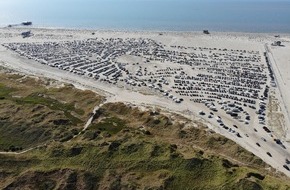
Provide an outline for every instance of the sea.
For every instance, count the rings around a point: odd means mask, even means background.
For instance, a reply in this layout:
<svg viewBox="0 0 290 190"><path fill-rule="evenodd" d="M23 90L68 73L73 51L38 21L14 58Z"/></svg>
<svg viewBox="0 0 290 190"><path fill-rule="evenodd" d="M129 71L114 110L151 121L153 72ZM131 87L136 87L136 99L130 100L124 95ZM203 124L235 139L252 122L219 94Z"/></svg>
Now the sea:
<svg viewBox="0 0 290 190"><path fill-rule="evenodd" d="M212 31L234 32L273 33L290 33L290 0L0 0L0 27L4 27L10 24L17 24L26 21L32 21L34 27L67 28L88 29L131 30L145 30L168 31L199 31L205 29Z"/></svg>

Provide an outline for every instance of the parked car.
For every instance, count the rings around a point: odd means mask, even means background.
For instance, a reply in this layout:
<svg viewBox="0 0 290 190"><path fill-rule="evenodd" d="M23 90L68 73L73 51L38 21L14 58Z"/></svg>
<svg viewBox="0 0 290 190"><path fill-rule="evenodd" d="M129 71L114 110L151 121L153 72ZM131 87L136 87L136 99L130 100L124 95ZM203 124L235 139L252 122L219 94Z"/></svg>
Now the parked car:
<svg viewBox="0 0 290 190"><path fill-rule="evenodd" d="M287 165L283 165L283 166L286 170L290 171L289 167Z"/></svg>
<svg viewBox="0 0 290 190"><path fill-rule="evenodd" d="M275 144L281 144L283 143L279 140L281 139L275 139L273 140L277 143Z"/></svg>
<svg viewBox="0 0 290 190"><path fill-rule="evenodd" d="M268 133L272 132L265 126L263 126L263 129Z"/></svg>
<svg viewBox="0 0 290 190"><path fill-rule="evenodd" d="M205 113L201 110L200 112L199 110L199 115L205 115Z"/></svg>

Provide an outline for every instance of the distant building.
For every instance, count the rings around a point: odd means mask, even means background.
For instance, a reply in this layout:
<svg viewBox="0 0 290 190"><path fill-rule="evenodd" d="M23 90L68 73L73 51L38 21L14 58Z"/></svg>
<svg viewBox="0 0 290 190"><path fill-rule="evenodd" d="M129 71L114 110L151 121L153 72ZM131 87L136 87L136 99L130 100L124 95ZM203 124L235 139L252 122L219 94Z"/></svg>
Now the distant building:
<svg viewBox="0 0 290 190"><path fill-rule="evenodd" d="M22 22L22 25L27 26L33 25L32 24L32 22L28 21L30 22L27 21L26 22Z"/></svg>

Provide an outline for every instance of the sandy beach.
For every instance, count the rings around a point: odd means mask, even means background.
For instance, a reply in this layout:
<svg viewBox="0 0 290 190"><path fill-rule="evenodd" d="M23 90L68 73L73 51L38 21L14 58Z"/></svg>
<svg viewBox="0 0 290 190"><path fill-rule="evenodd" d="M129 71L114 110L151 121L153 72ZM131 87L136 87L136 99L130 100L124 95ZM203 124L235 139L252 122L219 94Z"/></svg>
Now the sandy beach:
<svg viewBox="0 0 290 190"><path fill-rule="evenodd" d="M141 31L137 32L53 29L36 28L32 29L18 28L1 28L0 33L0 65L30 75L55 79L66 83L70 83L79 88L92 90L107 97L107 102L127 102L138 106L159 107L175 113L181 114L189 119L202 121L212 130L232 140L259 157L274 168L290 176L290 172L283 167L286 158L290 159L289 129L290 125L289 109L290 105L290 80L289 76L290 58L290 34L280 34L280 37L275 37L276 34L218 33L213 32L208 35L198 32L155 32ZM275 85L273 85L268 64L273 70ZM32 35L24 38L21 33L30 30ZM281 41L282 46L272 46L273 41ZM264 53L269 55L269 64L265 58ZM269 132L262 127L266 127L271 131ZM277 109L272 107L275 102ZM280 122L275 122L278 118Z"/></svg>

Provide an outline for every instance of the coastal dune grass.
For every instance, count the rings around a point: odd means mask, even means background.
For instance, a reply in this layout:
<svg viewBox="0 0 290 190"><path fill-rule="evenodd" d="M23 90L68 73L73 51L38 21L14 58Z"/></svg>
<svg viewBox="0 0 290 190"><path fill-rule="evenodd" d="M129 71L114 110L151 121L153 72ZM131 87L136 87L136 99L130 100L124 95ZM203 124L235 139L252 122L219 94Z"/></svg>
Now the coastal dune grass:
<svg viewBox="0 0 290 190"><path fill-rule="evenodd" d="M18 171L22 179L28 179L33 174L37 179L36 173L46 176L45 181L52 180L55 186L62 185L66 186L69 180L59 172L58 176L59 180L49 176L49 174L58 171L69 171L77 174L76 184L84 183L82 176L84 172L90 175L91 179L85 182L96 188L102 189L109 186L111 190L117 183L121 189L126 189L129 187L140 189L152 188L181 189L288 189L290 184L285 178L280 178L273 176L267 175L264 181L254 177L247 177L247 173L260 173L259 170L237 165L215 155L196 155L189 159L185 159L178 151L172 149L172 145L165 143L157 143L150 138L146 138L140 134L131 138L125 138L136 133L131 131L126 133L119 132L107 139L110 143L108 145L98 146L105 139L89 142L76 143L72 141L62 144L57 142L30 152L25 155L15 156L0 156L0 165L6 165L2 168L9 173L15 175ZM5 176L0 186L2 188L12 184ZM37 185L27 181L20 184L16 180L14 185ZM151 183L147 183L150 178ZM76 188L81 187L77 185Z"/></svg>
<svg viewBox="0 0 290 190"><path fill-rule="evenodd" d="M16 74L6 73L2 71L0 74L0 132L0 151L20 151L40 145L53 140L62 141L66 141L70 139L81 130L92 111L94 107L99 104L102 98L91 91L84 91L76 89L71 85L51 84L56 82L49 80L28 77ZM89 99L84 102L83 99Z"/></svg>

